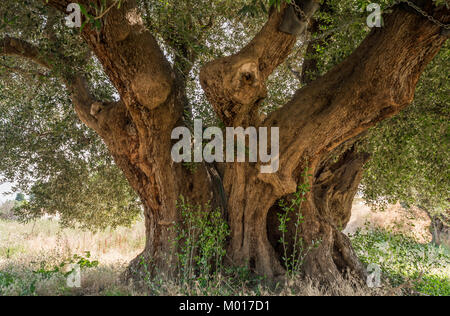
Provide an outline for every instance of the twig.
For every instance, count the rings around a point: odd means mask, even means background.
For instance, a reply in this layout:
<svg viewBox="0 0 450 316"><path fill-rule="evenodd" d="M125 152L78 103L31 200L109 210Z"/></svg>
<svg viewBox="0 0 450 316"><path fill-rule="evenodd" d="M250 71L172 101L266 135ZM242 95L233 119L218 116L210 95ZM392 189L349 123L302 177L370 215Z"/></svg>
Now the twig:
<svg viewBox="0 0 450 316"><path fill-rule="evenodd" d="M94 20L98 20L103 18L112 8L118 4L121 0L116 0L113 4L104 11L103 12L102 14L94 18ZM127 1L125 0L124 0L122 1Z"/></svg>

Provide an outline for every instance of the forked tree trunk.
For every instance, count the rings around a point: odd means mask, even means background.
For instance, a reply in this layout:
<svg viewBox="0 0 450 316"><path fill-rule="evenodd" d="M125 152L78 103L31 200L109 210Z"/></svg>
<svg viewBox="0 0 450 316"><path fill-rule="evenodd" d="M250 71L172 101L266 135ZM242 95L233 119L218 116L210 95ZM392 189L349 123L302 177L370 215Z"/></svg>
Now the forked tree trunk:
<svg viewBox="0 0 450 316"><path fill-rule="evenodd" d="M280 251L276 251L278 237L275 217L277 201L295 192L300 180L299 174L306 166L311 169L314 176L311 180L312 190L301 210L305 220L301 232L307 248L314 241L319 243L318 248L310 251L305 260L304 270L308 276L328 281L337 280L348 271L364 278L365 272L351 247L349 239L341 233L351 216L351 204L361 178L362 167L368 157L350 150L344 154L338 162L334 163L327 158L335 148L379 122L397 113L412 101L416 84L425 67L438 51L445 40L437 26L401 7L397 7L393 14L385 18L385 28L374 30L355 52L336 68L297 92L292 101L263 120L260 124L267 127L276 126L280 127L280 170L275 174L260 174L258 167L246 164L225 167L224 178L225 191L228 195L228 210L232 234L228 254L234 264L247 265L255 271L271 278L284 273ZM223 119L231 124L250 125L248 118L264 93L265 70L269 65L265 61L265 51L254 49L257 44L253 42L238 54L207 64L201 74L201 85L218 113L223 113ZM276 41L270 32L265 32L265 41ZM235 115L236 121L230 120L230 113ZM309 161L309 166L304 165L305 160ZM276 56L282 55L280 48ZM260 39L264 45L271 45Z"/></svg>
<svg viewBox="0 0 450 316"><path fill-rule="evenodd" d="M368 157L350 148L335 162L328 156L334 148L382 120L395 114L411 102L416 84L426 65L438 51L444 40L439 34L439 28L414 14L398 9L395 16L387 17L385 29L375 30L353 54L333 71L299 91L290 103L264 120L254 114L266 92L264 81L290 50L293 42L289 36L284 39L275 31L265 33L265 39L257 38L238 54L206 65L202 71L201 80L203 88L220 117L230 126L280 126L280 171L275 174L260 174L258 165L243 163L228 164L222 167L223 188L226 195L227 218L232 231L227 249L227 259L230 264L249 267L253 271L272 279L285 274L282 256L277 243L279 235L276 216L278 200L293 193L301 181L300 174L305 167L312 169L311 191L301 209L305 220L300 230L306 249L314 242L319 246L309 251L304 262L304 271L308 276L329 282L337 281L348 272L363 278L366 272L352 249L349 239L341 233L350 218L352 202L362 175L361 170ZM187 181L191 176L180 171L171 190L162 180L158 190L170 190L169 198L162 200L158 208L170 206L170 210L155 212L153 205L147 206L147 245L144 254L153 261L158 269L170 269L172 261L166 259L174 255L165 238L170 238L169 227L160 225L158 214L171 214L163 224L179 220L173 201L184 189ZM191 196L194 191L212 192L210 179L203 182L204 187L190 192L191 203L205 203L205 195ZM269 45L267 41L283 41L282 49L263 51L257 50L257 45ZM207 173L202 166L194 178L206 177ZM168 180L170 172L161 172L160 177ZM142 197L155 197L153 192ZM277 19L270 19L266 28ZM306 158L309 162L308 167L304 163Z"/></svg>
<svg viewBox="0 0 450 316"><path fill-rule="evenodd" d="M214 173L214 168L200 164L194 173L171 160L171 130L183 124L183 113L186 99L182 79L172 68L139 16L135 0L127 0L119 9L113 8L104 19L104 24L100 33L88 26L84 28L82 34L120 94L121 100L115 103L98 103L88 92L81 79L71 80L75 107L81 119L104 139L116 162L140 197L144 206L146 223L146 248L132 264L133 270L141 270L140 257L144 258L152 272L172 274L177 261L171 243L174 237L173 226L182 219L175 202L181 194L193 204L203 204L211 200L224 208L231 232L226 256L231 264L249 266L254 272L274 278L285 273L278 244L277 201L294 193L302 180L300 174L308 166L314 176L310 179L311 191L301 209L305 221L300 229L307 248L315 240L319 247L310 251L305 259L304 270L307 275L329 281L337 280L348 270L362 277L364 270L352 249L349 240L341 232L350 218L351 203L361 177L361 168L368 157L350 148L335 162L328 157L334 149L380 121L397 113L411 102L419 76L446 40L439 26L399 5L385 19L385 27L373 31L354 53L334 69L297 92L292 101L266 117L259 115L260 106L267 93L266 80L291 52L296 40L295 36L279 32L285 5L280 12L272 11L266 24L255 38L237 54L208 63L201 70L200 81L207 97L220 119L228 126L280 127L280 170L273 174L260 174L259 164L231 163L220 167L221 173ZM434 7L432 1L427 0L423 8L446 24L450 18L448 10ZM313 1L298 1L310 17L317 7ZM70 0L49 0L50 4L63 11Z"/></svg>

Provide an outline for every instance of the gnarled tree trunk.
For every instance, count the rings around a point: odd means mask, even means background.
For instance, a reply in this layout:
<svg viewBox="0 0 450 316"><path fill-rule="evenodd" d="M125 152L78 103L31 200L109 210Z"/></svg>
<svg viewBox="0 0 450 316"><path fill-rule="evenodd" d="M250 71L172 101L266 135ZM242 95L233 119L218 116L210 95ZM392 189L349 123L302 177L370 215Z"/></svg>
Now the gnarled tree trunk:
<svg viewBox="0 0 450 316"><path fill-rule="evenodd" d="M361 167L367 158L362 154L348 152L335 164L330 164L328 156L336 147L366 130L380 121L397 113L412 101L416 84L425 67L438 51L446 38L440 34L440 28L398 5L393 13L385 18L385 28L373 30L356 51L343 62L328 73L297 92L291 102L260 121L252 114L265 94L264 84L268 69L272 70L290 48L279 44L275 56L273 49L280 37L275 36L276 31L270 28L271 19L260 34L261 47L257 47L258 37L238 54L207 64L201 74L201 83L209 99L222 119L230 125L280 127L280 170L273 174L261 174L257 167L248 164L227 166L224 173L224 185L228 196L230 221L232 232L229 254L235 264L247 264L257 272L273 277L283 271L280 261L280 253L275 251L276 241L276 222L273 215L268 217L269 210L274 210L279 199L295 192L303 169L308 166L315 176L311 180L312 190L301 210L306 222L302 227L302 235L307 244L313 241L320 241L320 246L306 257L305 272L309 275L331 281L337 279L347 268L362 277L365 273L351 248L349 240L339 231L345 227L350 215L351 204L361 176ZM276 57L268 65L266 53Z"/></svg>
<svg viewBox="0 0 450 316"><path fill-rule="evenodd" d="M277 234L277 201L294 193L302 180L300 174L307 167L312 170L311 191L300 209L305 219L301 232L306 245L318 240L320 245L306 256L304 268L306 274L330 281L336 280L348 269L363 277L364 270L354 253L348 240L340 231L349 220L352 201L361 177L361 167L368 157L351 147L335 162L328 157L334 149L380 121L397 113L411 102L419 76L447 39L440 34L440 27L421 16L398 6L385 19L385 27L373 30L355 52L330 72L299 90L288 104L266 117L259 113L261 103L266 96L266 80L291 52L297 37L279 31L286 5L278 12L274 9L259 34L237 54L210 62L201 69L200 81L207 97L220 119L228 126L280 127L280 169L274 174L260 174L260 164L232 163L220 166L220 172L212 174L210 166L200 165L194 173L171 160L171 132L175 127L184 125L183 116L186 96L182 77L170 65L152 35L143 25L135 0L128 0L119 8L113 7L105 18L100 33L88 26L83 29L82 36L103 66L105 71L120 94L121 100L114 103L102 103L90 94L81 75L66 77L77 113L83 122L98 132L105 142L118 165L141 198L145 211L147 241L143 256L149 260L154 271L172 273L175 266L174 252L170 244L174 233L170 228L181 220L176 205L177 198L182 194L193 203L203 204L210 200L224 204L217 192L225 192L227 217L231 230L227 256L232 264L247 265L256 272L272 278L284 274ZM446 23L450 18L448 10L434 7L432 1L425 1L424 10ZM318 7L312 1L297 1L310 17ZM48 0L49 4L64 12L70 0ZM21 54L13 48L7 54ZM31 50L31 59L40 57ZM138 257L132 265L140 265Z"/></svg>

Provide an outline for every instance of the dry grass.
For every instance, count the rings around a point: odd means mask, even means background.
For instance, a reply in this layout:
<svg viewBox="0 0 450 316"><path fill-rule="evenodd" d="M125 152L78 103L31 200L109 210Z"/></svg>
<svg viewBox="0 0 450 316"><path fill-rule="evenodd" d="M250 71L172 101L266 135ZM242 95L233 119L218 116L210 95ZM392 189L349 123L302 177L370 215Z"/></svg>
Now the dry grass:
<svg viewBox="0 0 450 316"><path fill-rule="evenodd" d="M130 228L120 228L97 233L82 231L74 229L61 229L56 221L43 219L26 225L11 221L0 221L0 263L6 259L10 259L19 260L42 255L44 256L69 257L75 254L81 254L88 250L93 257L105 264L115 264L118 262L128 262L142 251L145 243L144 230L144 224L140 222Z"/></svg>
<svg viewBox="0 0 450 316"><path fill-rule="evenodd" d="M61 229L56 221L48 219L43 219L33 223L21 224L14 221L8 221L0 220L0 274L11 276L7 287L0 282L0 294L5 295L92 295L101 294L105 295L124 294L135 294L132 289L122 286L119 277L126 267L129 261L136 257L142 250L145 244L144 231L144 224L140 222L130 228L120 228L97 233L82 231L74 229ZM67 280L62 273L55 273L49 276L41 277L34 272L42 268L48 272L75 255L86 256L86 252L90 253L89 261L99 260L99 267L87 269L82 273L82 289L69 289L66 284Z"/></svg>
<svg viewBox="0 0 450 316"><path fill-rule="evenodd" d="M401 295L401 292L388 286L378 289L371 289L359 286L354 280L349 280L325 287L311 281L297 278L279 282L277 286L269 286L261 279L242 278L236 273L231 272L226 276L217 276L207 281L176 282L162 278L148 279L139 284L123 284L120 277L130 260L136 257L144 248L144 224L140 222L130 228L121 228L98 233L86 232L74 229L61 229L56 221L45 219L24 225L13 221L0 221L0 295L105 295L109 296L120 295L192 295L196 296L213 295L264 296L268 295L325 296L348 296ZM40 269L50 271L75 254L82 255L87 251L91 253L89 260L99 260L99 266L82 270L82 288L68 288L67 280L63 273L50 273L43 275L35 272ZM396 216L387 214L380 215L370 215L369 218L375 226L382 226L375 218L384 218L383 222L390 222Z"/></svg>
<svg viewBox="0 0 450 316"><path fill-rule="evenodd" d="M408 209L403 208L400 204L391 205L383 211L373 211L365 204L364 200L358 198L353 202L352 216L344 232L348 234L354 233L357 229L362 228L372 229L379 228L397 233L400 233L413 238L420 243L427 243L431 242L432 237L429 229L431 221L426 212L415 207Z"/></svg>
<svg viewBox="0 0 450 316"><path fill-rule="evenodd" d="M11 221L0 221L0 295L34 295L43 296L66 295L81 295L86 296L105 295L109 296L122 295L192 295L196 296L213 295L263 296L272 295L302 295L306 296L341 295L351 296L356 295L377 295L381 293L357 286L355 282L347 281L327 288L321 287L311 281L299 279L292 279L277 286L267 286L258 279L240 279L237 275L217 276L205 283L200 281L181 283L160 278L145 281L138 286L134 284L124 284L120 277L130 260L138 255L144 246L144 227L141 222L130 228L120 228L114 231L108 231L95 234L72 229L60 229L57 222L47 219L24 225ZM68 288L67 280L63 273L40 274L35 272L42 268L46 271L50 271L75 254L83 255L86 250L92 254L89 260L99 260L99 266L82 270L82 288Z"/></svg>

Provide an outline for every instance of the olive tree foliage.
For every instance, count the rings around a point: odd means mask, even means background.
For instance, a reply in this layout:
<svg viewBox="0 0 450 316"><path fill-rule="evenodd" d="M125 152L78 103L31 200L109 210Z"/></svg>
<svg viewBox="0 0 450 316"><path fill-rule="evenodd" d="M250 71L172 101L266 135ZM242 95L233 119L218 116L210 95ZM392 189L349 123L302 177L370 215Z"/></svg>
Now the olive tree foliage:
<svg viewBox="0 0 450 316"><path fill-rule="evenodd" d="M69 95L68 79L76 73L81 73L87 78L90 89L98 99L116 101L117 93L100 66L80 37L80 29L65 27L63 15L49 7L42 0L3 0L0 6L0 38L16 37L38 46L41 52L52 58L43 65L23 58L0 56L0 181L14 182L32 198L19 210L23 220L39 217L43 213L60 214L63 225L80 225L85 228L102 228L132 223L141 210L138 198L114 163L100 137L81 123L74 111ZM360 142L360 148L372 154L362 186L366 199L375 204L384 201L402 200L411 204L428 203L432 209L446 209L448 193L448 114L448 80L443 70L448 61L448 45L432 63L421 81L414 104L397 117L371 130ZM199 86L199 67L212 59L235 53L252 39L264 23L269 10L276 10L283 0L140 0L139 7L146 23L175 69L186 78L186 119L202 117L205 125L221 125ZM268 82L269 95L265 101L263 110L268 113L285 104L302 84L301 79L302 66L305 60L313 58L317 60L317 66L310 75L316 77L340 62L354 50L370 30L366 25L366 6L371 2L362 0L326 1L327 10L320 10L314 15L320 26L317 32L302 35L289 59L273 73ZM382 6L387 9L394 1L379 0ZM314 54L309 56L306 52L309 45L314 45Z"/></svg>
<svg viewBox="0 0 450 316"><path fill-rule="evenodd" d="M47 8L39 1L3 1L0 7L0 38L17 37L37 45L46 52L55 56L54 60L47 61L52 65L51 70L44 67L36 67L35 63L28 60L4 56L0 59L0 180L17 183L17 189L27 193L30 197L29 201L16 210L22 220L26 221L47 214L60 214L62 225L71 226L77 225L84 228L103 229L109 226L126 225L132 224L142 210L137 197L113 162L106 148L98 136L81 122L74 111L64 79L76 71L83 72L88 76L92 91L100 98L114 100L115 91L98 65L78 38L78 30L65 27L63 17Z"/></svg>

